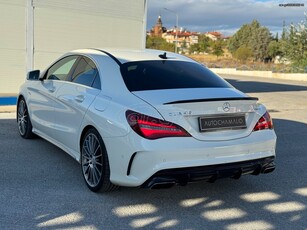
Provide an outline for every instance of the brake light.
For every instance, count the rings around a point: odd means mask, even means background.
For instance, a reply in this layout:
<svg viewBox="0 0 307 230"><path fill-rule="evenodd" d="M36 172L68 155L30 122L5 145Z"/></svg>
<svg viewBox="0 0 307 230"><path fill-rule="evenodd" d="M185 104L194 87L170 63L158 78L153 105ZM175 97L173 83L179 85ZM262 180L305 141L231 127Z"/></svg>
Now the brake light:
<svg viewBox="0 0 307 230"><path fill-rule="evenodd" d="M253 130L254 131L262 130L267 129L273 129L273 122L268 112L266 112L258 121Z"/></svg>
<svg viewBox="0 0 307 230"><path fill-rule="evenodd" d="M129 124L134 131L141 136L147 139L155 139L167 137L187 137L191 135L181 127L178 125L162 120L142 114L132 111L128 110L127 112L126 110L126 118Z"/></svg>

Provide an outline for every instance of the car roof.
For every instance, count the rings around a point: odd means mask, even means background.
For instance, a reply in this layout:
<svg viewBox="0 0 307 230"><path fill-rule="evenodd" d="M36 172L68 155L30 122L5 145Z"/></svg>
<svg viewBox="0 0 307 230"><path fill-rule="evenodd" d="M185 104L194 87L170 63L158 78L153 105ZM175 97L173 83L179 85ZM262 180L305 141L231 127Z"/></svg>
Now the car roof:
<svg viewBox="0 0 307 230"><path fill-rule="evenodd" d="M126 49L127 50L114 49L92 48L90 49L80 49L69 52L69 54L79 54L96 55L94 56L101 55L107 55L114 59L114 58L121 64L128 62L138 61L157 60L174 60L185 61L194 62L193 60L185 56L177 54L172 52L159 50L148 49L138 50L132 50ZM166 58L162 57L165 53Z"/></svg>

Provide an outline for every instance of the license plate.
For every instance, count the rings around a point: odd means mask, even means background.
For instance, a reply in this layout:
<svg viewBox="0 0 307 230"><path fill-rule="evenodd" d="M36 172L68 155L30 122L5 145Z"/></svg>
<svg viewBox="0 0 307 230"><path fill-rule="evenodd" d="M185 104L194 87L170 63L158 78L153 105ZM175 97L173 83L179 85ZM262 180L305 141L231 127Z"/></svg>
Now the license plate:
<svg viewBox="0 0 307 230"><path fill-rule="evenodd" d="M227 129L242 129L246 128L246 124L245 115L222 115L224 116L201 117L199 118L200 132L211 131Z"/></svg>

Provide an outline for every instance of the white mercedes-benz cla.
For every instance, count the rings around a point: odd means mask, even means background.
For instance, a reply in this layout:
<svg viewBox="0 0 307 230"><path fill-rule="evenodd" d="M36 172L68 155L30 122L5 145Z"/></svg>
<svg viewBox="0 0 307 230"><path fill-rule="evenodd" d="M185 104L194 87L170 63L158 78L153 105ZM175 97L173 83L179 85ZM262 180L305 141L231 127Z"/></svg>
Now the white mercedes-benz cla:
<svg viewBox="0 0 307 230"><path fill-rule="evenodd" d="M69 154L79 162L85 182L92 191L110 191L122 186L153 188L168 187L202 180L211 182L224 177L238 178L242 175L249 174L271 173L275 168L274 160L275 156L276 137L271 117L265 107L257 102L257 98L251 97L239 91L204 66L186 57L174 53L155 50L130 51L91 49L71 51L60 58L43 71L35 70L28 73L26 82L21 86L17 104L17 121L20 135L24 138L31 138L35 134L54 144Z"/></svg>

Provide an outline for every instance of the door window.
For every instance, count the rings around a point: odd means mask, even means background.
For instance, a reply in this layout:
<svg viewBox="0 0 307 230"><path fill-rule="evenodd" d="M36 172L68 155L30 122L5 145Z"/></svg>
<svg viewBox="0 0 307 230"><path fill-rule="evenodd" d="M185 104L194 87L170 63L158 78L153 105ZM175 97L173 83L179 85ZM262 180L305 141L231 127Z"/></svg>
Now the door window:
<svg viewBox="0 0 307 230"><path fill-rule="evenodd" d="M100 89L100 79L97 68L96 67L94 63L89 58L85 57L81 57L76 67L72 76L72 82L88 86Z"/></svg>
<svg viewBox="0 0 307 230"><path fill-rule="evenodd" d="M68 56L70 57L66 57L60 60L51 67L50 68L47 72L47 74L46 79L53 80L66 80L70 72L78 57L76 56Z"/></svg>

